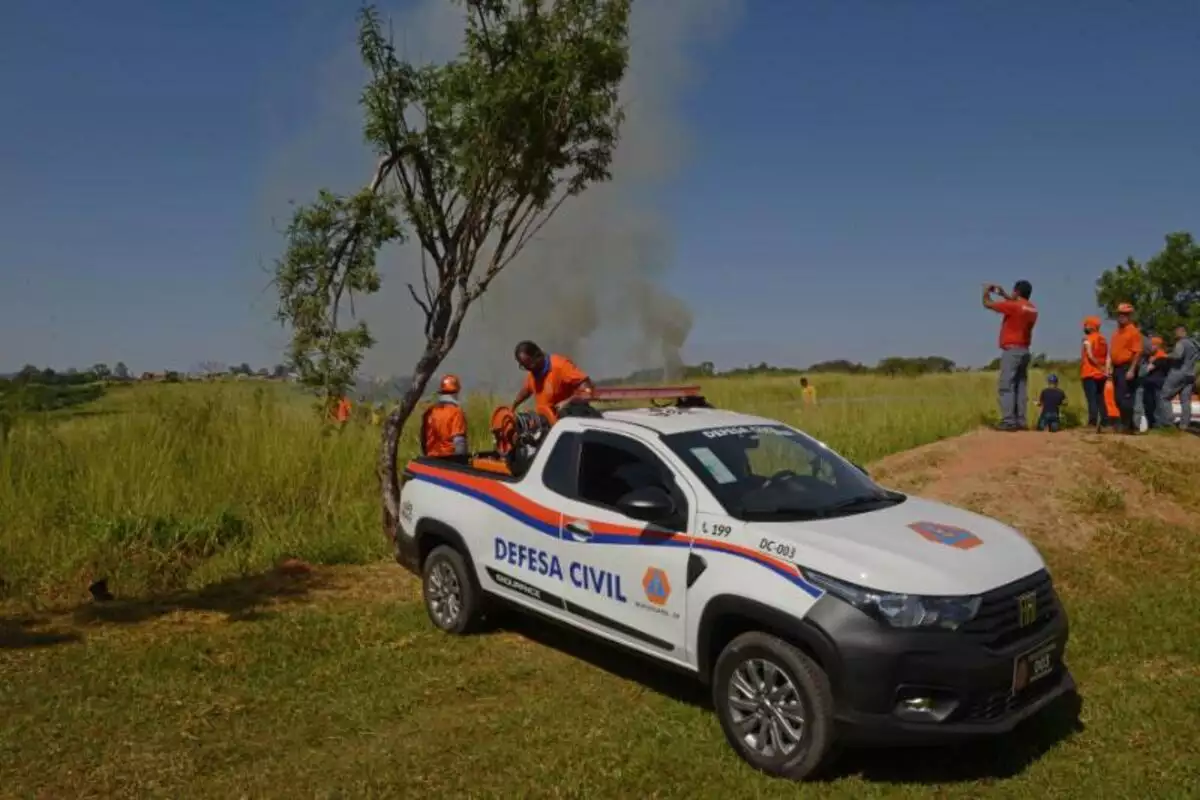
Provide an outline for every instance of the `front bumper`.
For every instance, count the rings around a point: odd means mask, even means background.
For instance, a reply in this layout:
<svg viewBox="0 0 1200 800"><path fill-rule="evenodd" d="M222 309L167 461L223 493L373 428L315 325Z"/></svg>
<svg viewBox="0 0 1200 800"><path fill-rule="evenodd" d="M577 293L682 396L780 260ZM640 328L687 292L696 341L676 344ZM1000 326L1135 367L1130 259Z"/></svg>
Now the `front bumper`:
<svg viewBox="0 0 1200 800"><path fill-rule="evenodd" d="M836 664L828 665L834 688L839 739L851 745L931 744L1006 733L1059 698L1073 693L1076 686L1063 658L1069 632L1066 614L1055 596L1052 611L1018 638L997 639L956 631L909 631L890 628L839 599L828 595L820 599L807 617L827 637ZM1015 658L1047 646L1053 649L1051 672L1014 692ZM935 700L942 718L914 719L910 712L901 710L905 698L928 697Z"/></svg>

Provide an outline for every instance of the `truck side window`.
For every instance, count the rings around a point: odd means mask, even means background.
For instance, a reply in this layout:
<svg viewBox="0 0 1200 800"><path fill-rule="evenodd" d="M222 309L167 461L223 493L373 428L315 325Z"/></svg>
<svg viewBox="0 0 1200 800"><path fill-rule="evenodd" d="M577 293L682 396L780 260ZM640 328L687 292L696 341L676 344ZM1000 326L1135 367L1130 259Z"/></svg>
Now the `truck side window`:
<svg viewBox="0 0 1200 800"><path fill-rule="evenodd" d="M577 493L580 435L574 432L560 434L548 457L542 471L544 485L553 492L569 498L575 498Z"/></svg>
<svg viewBox="0 0 1200 800"><path fill-rule="evenodd" d="M687 520L686 502L681 493L668 477L670 473L665 465L649 450L640 444L625 437L607 433L590 435L584 438L579 453L577 497L583 502L614 508L621 497L632 490L648 486L657 486L672 495L681 513L680 520Z"/></svg>

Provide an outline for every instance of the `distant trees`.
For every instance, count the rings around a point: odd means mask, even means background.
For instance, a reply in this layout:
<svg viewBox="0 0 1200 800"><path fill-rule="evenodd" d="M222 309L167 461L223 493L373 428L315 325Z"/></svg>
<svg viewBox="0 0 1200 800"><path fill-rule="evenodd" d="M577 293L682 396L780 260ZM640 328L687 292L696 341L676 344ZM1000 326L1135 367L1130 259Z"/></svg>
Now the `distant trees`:
<svg viewBox="0 0 1200 800"><path fill-rule="evenodd" d="M27 365L10 379L0 379L0 427L7 431L14 414L55 410L94 400L104 393L103 384L97 382L95 373L68 370L60 373L50 368L40 369L32 365Z"/></svg>
<svg viewBox="0 0 1200 800"><path fill-rule="evenodd" d="M816 374L825 373L856 374L868 373L872 371L871 367L844 359L838 359L815 363L808 368L807 372Z"/></svg>
<svg viewBox="0 0 1200 800"><path fill-rule="evenodd" d="M51 368L41 368L31 365L25 365L17 374L10 379L11 383L17 385L72 386L79 386L96 382L99 377L91 370L85 372L71 367L62 372L57 372Z"/></svg>
<svg viewBox="0 0 1200 800"><path fill-rule="evenodd" d="M1177 232L1166 235L1164 248L1143 264L1128 256L1125 263L1103 272L1096 284L1096 302L1113 318L1117 304L1124 302L1133 304L1137 321L1143 330L1165 333L1182 324L1193 332L1200 329L1200 245L1189 232Z"/></svg>
<svg viewBox="0 0 1200 800"><path fill-rule="evenodd" d="M875 368L874 372L891 377L912 376L931 374L950 373L955 371L956 367L955 362L947 358L939 356L913 357L889 357L880 361Z"/></svg>
<svg viewBox="0 0 1200 800"><path fill-rule="evenodd" d="M131 374L128 368L124 362L118 361L114 368L113 373L114 377L120 380L128 380L131 378Z"/></svg>
<svg viewBox="0 0 1200 800"><path fill-rule="evenodd" d="M818 362L805 369L797 367L772 365L765 362L724 370L717 370L712 362L707 361L696 365L685 365L683 369L684 378L772 376L776 377L799 376L806 374L873 374L889 376L909 376L950 373L959 369L953 360L940 356L918 357L887 357L873 367L843 359ZM618 383L642 383L661 381L662 375L661 370L642 370L620 378L598 381L603 384Z"/></svg>
<svg viewBox="0 0 1200 800"><path fill-rule="evenodd" d="M712 373L728 377L759 375L772 375L776 376L799 375L803 371L796 367L770 365L764 361L757 364Z"/></svg>

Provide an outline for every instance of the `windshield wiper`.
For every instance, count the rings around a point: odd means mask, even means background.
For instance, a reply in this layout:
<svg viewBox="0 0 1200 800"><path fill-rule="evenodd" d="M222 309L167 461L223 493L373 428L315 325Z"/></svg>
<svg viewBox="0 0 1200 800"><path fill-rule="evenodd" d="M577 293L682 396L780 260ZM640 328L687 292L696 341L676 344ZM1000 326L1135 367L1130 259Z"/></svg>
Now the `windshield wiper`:
<svg viewBox="0 0 1200 800"><path fill-rule="evenodd" d="M779 506L754 508L754 504L742 502L737 507L738 517L750 521L797 521L821 519L841 515L841 512L849 512L880 504L894 505L907 499L907 495L897 492L885 490L884 492L867 495L859 495L828 506L812 507L797 507Z"/></svg>
<svg viewBox="0 0 1200 800"><path fill-rule="evenodd" d="M822 510L825 513L843 511L870 505L882 503L895 504L903 501L907 496L897 492L886 492L877 494L857 496L836 503Z"/></svg>

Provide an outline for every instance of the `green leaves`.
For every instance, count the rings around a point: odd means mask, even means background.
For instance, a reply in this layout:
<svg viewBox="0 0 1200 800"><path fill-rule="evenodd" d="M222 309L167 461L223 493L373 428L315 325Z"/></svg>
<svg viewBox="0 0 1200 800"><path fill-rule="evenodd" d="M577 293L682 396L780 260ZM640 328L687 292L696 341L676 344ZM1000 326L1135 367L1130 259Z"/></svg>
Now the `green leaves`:
<svg viewBox="0 0 1200 800"><path fill-rule="evenodd" d="M364 323L345 324L342 301L380 289L375 253L387 241L402 239L401 216L433 266L423 263L422 288L408 287L425 317L426 346L414 369L412 386L389 430L395 433L411 411L430 377L455 344L468 308L566 200L595 182L607 180L623 117L617 93L628 62L628 0L458 0L466 15L460 55L446 64L418 67L399 58L377 10L369 5L359 12L358 47L369 77L360 95L364 139L379 158L375 174L365 189L349 197L322 190L314 203L296 210L287 232L288 249L275 265L280 301L276 318L293 329L289 360L303 383L318 390L327 409L349 386L372 339Z"/></svg>
<svg viewBox="0 0 1200 800"><path fill-rule="evenodd" d="M386 242L401 238L399 223L392 212L396 198L367 188L348 198L322 190L315 203L297 209L287 230L288 250L276 263L275 284L280 295L276 318L293 329L288 361L298 374L301 383L318 391L322 407L328 407L351 386L365 350L374 343L364 322L342 329L343 302L352 303L354 293L373 293L379 290L380 279L376 266L377 250Z"/></svg>
<svg viewBox="0 0 1200 800"><path fill-rule="evenodd" d="M1200 328L1200 246L1189 232L1176 232L1166 236L1164 249L1142 265L1130 256L1125 263L1103 273L1097 282L1096 291L1097 303L1106 309L1110 317L1114 315L1116 306L1123 301L1133 303L1140 327L1163 335L1182 323L1193 333Z"/></svg>

